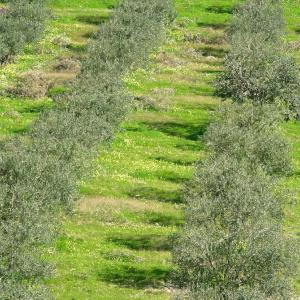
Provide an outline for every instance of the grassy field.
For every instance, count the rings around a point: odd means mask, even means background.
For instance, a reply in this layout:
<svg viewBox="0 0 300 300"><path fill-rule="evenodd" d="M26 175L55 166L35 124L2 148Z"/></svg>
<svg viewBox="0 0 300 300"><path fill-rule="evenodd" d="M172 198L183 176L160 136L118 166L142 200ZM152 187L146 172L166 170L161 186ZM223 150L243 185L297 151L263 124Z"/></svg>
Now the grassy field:
<svg viewBox="0 0 300 300"><path fill-rule="evenodd" d="M224 39L224 31L232 14L232 6L238 1L228 0L176 0L178 16L174 25L170 30L165 44L152 55L151 64L147 70L139 70L125 79L130 89L137 95L154 99L157 106L147 110L138 109L129 116L111 147L100 150L89 179L81 184L82 199L73 215L65 217L63 231L53 248L48 251L49 260L57 266L53 278L46 282L58 300L143 299L169 299L171 291L169 280L172 269L170 251L172 236L183 222L182 199L184 184L193 176L193 163L205 154L201 138L220 100L213 97L213 79L222 69L222 59L228 48ZM92 38L98 24L107 20L116 0L87 0L83 1L67 0L52 0L53 14L45 39L37 45L29 47L16 61L0 70L0 86L2 90L14 84L16 74L31 69L42 70L54 84L54 90L64 86L65 82L74 76L73 72L58 72L54 67L59 57L83 57L87 38ZM51 105L51 91L48 97L39 100L5 97L0 98L0 132L2 137L24 131L30 122L43 110ZM295 174L287 179L287 185L300 194L300 122L292 122L283 126L287 136L292 141ZM285 1L289 41L300 40L300 10L295 1ZM287 207L286 228L291 233L300 236L300 203ZM52 42L58 37L71 39L67 46L59 46ZM300 295L300 277L294 284ZM300 62L300 50L293 52Z"/></svg>

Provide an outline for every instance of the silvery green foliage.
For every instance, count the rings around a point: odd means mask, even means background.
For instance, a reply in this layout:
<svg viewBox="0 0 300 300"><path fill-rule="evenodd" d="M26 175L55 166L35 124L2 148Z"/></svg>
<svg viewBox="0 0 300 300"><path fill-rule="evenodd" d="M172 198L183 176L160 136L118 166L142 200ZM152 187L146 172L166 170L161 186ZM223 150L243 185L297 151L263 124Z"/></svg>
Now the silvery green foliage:
<svg viewBox="0 0 300 300"><path fill-rule="evenodd" d="M281 0L251 0L239 5L236 9L228 31L228 36L230 41L234 42L237 37L242 37L245 41L248 39L247 36L243 36L243 33L247 33L256 36L261 37L262 41L278 43L277 42L282 39L285 29L285 23L283 15L283 11L281 5Z"/></svg>
<svg viewBox="0 0 300 300"><path fill-rule="evenodd" d="M212 288L200 289L197 291L191 291L179 292L174 296L174 300L222 300L226 299L231 300L265 300L271 298L266 298L266 295L261 293L260 291L255 289L255 287L251 288L244 288L242 287L234 290L228 289L224 289L223 295L220 295L217 289ZM273 297L272 300L280 300L285 299L280 297Z"/></svg>
<svg viewBox="0 0 300 300"><path fill-rule="evenodd" d="M24 288L24 285L20 284L19 282L7 281L3 282L0 282L0 299L7 300L42 300L40 299L47 300L54 300L45 288L39 288L33 287L29 289L28 288Z"/></svg>
<svg viewBox="0 0 300 300"><path fill-rule="evenodd" d="M299 69L295 61L291 56L287 55L283 40L284 26L283 16L280 1L268 0L252 0L247 2L238 9L233 19L232 25L229 30L229 40L231 45L231 49L224 62L225 69L221 76L216 80L216 94L224 98L231 98L240 102L249 99L259 103L273 102L277 99L285 100L289 105L292 111L299 113L300 105L300 80Z"/></svg>
<svg viewBox="0 0 300 300"><path fill-rule="evenodd" d="M186 223L176 243L174 251L174 261L177 267L179 287L182 288L174 299L209 300L278 300L291 299L291 277L297 272L298 250L297 242L287 236L282 227L285 197L277 191L277 178L288 173L290 169L289 148L280 131L279 125L283 118L283 110L277 106L278 99L289 104L284 106L295 110L299 104L298 98L299 88L299 73L295 62L283 53L282 35L284 29L280 2L269 0L256 0L247 2L236 12L229 33L232 48L225 60L225 72L217 79L217 93L224 98L231 98L239 103L222 106L217 121L210 126L206 134L206 143L210 154L208 158L198 165L193 179L187 187L186 198Z"/></svg>
<svg viewBox="0 0 300 300"><path fill-rule="evenodd" d="M52 239L54 232L54 227L52 211L48 209L52 203L46 201L53 201L52 197L56 196L58 201L60 195L51 190L48 185L53 184L56 178L47 176L49 171L49 164L47 157L37 156L33 156L33 152L27 149L17 141L1 145L0 160L0 236L1 240L0 251L0 273L1 299L30 299L31 295L41 293L41 289L34 289L34 283L47 274L49 269L40 258L40 247L49 243ZM59 182L61 189L63 182Z"/></svg>
<svg viewBox="0 0 300 300"><path fill-rule="evenodd" d="M0 15L0 63L4 63L12 56L21 52L26 44L36 41L41 35L45 27L49 12L45 0L10 0L8 6L7 11L6 11Z"/></svg>
<svg viewBox="0 0 300 300"><path fill-rule="evenodd" d="M99 146L111 141L121 121L123 121L130 107L130 96L123 85L122 76L131 69L142 64L143 60L157 44L169 17L174 15L170 0L157 1L123 0L111 21L101 29L97 39L89 49L82 71L72 87L72 92L58 99L54 108L42 114L25 135L0 143L0 234L1 241L0 250L0 298L5 300L20 299L47 299L46 291L40 286L41 279L49 275L51 270L42 258L43 248L53 241L59 222L59 215L63 210L71 209L77 197L77 185L84 175L91 159L95 157ZM113 32L128 32L131 36L120 34L109 34ZM116 50L118 44L122 45L122 49Z"/></svg>
<svg viewBox="0 0 300 300"><path fill-rule="evenodd" d="M91 43L89 50L89 59L83 63L84 76L90 75L92 78L101 70L113 69L116 74L122 73L138 66L142 66L148 61L149 53L156 47L160 45L164 36L164 27L170 23L174 19L175 14L172 0L163 0L165 1L156 0L144 1L143 5L138 1L122 1L119 7L116 9L114 17L101 27L98 33L96 41Z"/></svg>
<svg viewBox="0 0 300 300"><path fill-rule="evenodd" d="M225 104L220 107L217 120L210 125L205 135L206 144L210 152L217 156L224 154L240 160L245 159L255 168L259 164L269 175L280 176L287 175L291 170L290 146L284 137L280 125L283 120L283 110L277 105L271 104L255 105L249 101L242 104L233 104L231 105Z"/></svg>
<svg viewBox="0 0 300 300"><path fill-rule="evenodd" d="M216 92L218 96L225 98L231 98L239 102L242 102L248 99L252 100L258 103L272 103L279 99L285 100L294 112L299 113L299 87L299 70L294 59L279 52L275 45L264 47L258 43L251 46L242 40L239 44L232 45L232 49L226 57L224 62L225 70L217 80L216 85ZM249 40L254 38L249 36Z"/></svg>
<svg viewBox="0 0 300 300"><path fill-rule="evenodd" d="M189 299L221 300L242 299L246 300L255 299L290 299L290 278L295 272L297 268L297 259L294 254L293 244L291 240L285 236L281 225L282 221L282 206L284 199L274 192L275 186L271 178L260 168L249 165L247 160L238 160L225 154L211 157L198 165L194 178L187 188L186 223L176 245L174 252L174 259L180 275L180 284L187 289Z"/></svg>

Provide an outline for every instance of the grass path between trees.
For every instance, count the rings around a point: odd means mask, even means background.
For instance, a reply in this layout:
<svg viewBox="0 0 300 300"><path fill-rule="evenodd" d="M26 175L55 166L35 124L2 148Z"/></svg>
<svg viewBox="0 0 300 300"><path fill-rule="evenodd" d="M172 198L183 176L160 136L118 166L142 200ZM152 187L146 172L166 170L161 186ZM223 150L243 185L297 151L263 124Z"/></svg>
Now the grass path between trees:
<svg viewBox="0 0 300 300"><path fill-rule="evenodd" d="M170 251L172 236L183 222L182 199L184 185L192 176L194 163L205 154L201 138L207 126L213 120L213 112L221 101L213 96L213 80L222 68L222 59L228 48L224 39L224 31L232 13L233 0L176 0L178 17L165 43L151 58L151 64L147 70L140 70L126 78L129 88L140 98L155 100L155 108L145 110L139 109L131 114L123 125L111 147L100 150L89 179L81 184L82 199L73 215L65 217L62 235L47 255L56 266L55 275L45 284L52 289L57 300L84 300L169 299L171 290L169 280L172 269ZM12 83L16 74L28 69L42 69L55 83L55 88L60 89L66 80L75 75L71 72L57 72L52 68L58 57L83 56L87 39L92 37L97 25L107 19L116 0L88 0L79 2L74 0L52 0L55 18L51 23L47 37L37 46L28 48L18 60L0 71L2 88ZM0 98L0 120L2 136L23 132L40 111L51 105L51 95L42 100ZM283 126L293 145L293 156L295 163L295 174L287 179L287 185L298 192L298 200L300 195L300 122L294 122ZM293 41L300 40L300 9L295 7L297 1L287 1L285 5L289 28L288 40ZM299 202L287 208L286 228L291 233L300 236L300 206ZM67 47L52 46L52 38L64 32L71 42ZM294 51L300 62L300 46ZM300 295L300 277L295 284Z"/></svg>

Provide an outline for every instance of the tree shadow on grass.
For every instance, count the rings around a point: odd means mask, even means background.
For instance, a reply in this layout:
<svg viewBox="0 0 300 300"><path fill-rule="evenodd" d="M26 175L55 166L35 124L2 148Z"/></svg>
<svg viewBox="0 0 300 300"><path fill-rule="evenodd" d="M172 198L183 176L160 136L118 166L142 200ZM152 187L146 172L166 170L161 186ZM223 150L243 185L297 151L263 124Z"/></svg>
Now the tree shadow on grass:
<svg viewBox="0 0 300 300"><path fill-rule="evenodd" d="M168 170L161 168L161 169L154 171L147 171L146 177L150 176L150 177L165 181L169 181L173 183L177 183L181 184L185 183L190 178L185 175L186 176L184 176L178 172L173 172L175 171ZM130 174L133 176L139 179L141 178L145 178L145 172L143 171L141 172L138 170Z"/></svg>
<svg viewBox="0 0 300 300"><path fill-rule="evenodd" d="M221 23L213 23L201 22L197 22L198 27L209 28L211 28L215 30L223 30L227 28L228 26L227 24Z"/></svg>
<svg viewBox="0 0 300 300"><path fill-rule="evenodd" d="M232 14L234 11L235 7L229 6L224 6L212 5L214 6L207 7L206 10L207 11L211 13L224 14Z"/></svg>
<svg viewBox="0 0 300 300"><path fill-rule="evenodd" d="M109 16L105 16L87 15L82 15L84 16L80 16L76 17L76 20L79 22L88 24L93 25L98 25L102 24L107 21L110 17Z"/></svg>
<svg viewBox="0 0 300 300"><path fill-rule="evenodd" d="M177 173L172 171L164 171L163 174L159 175L159 178L165 181L169 181L173 183L183 184L189 180L190 179Z"/></svg>
<svg viewBox="0 0 300 300"><path fill-rule="evenodd" d="M77 44L70 44L72 45L68 45L67 48L68 49L73 52L80 55L80 54L84 54L85 53L87 49L87 45Z"/></svg>
<svg viewBox="0 0 300 300"><path fill-rule="evenodd" d="M99 271L98 275L99 279L108 282L124 287L132 287L142 289L149 287L158 288L162 287L167 280L170 274L170 270L166 268L160 267L148 268L144 269L133 266L127 265L120 265L122 266L108 268L100 273Z"/></svg>
<svg viewBox="0 0 300 300"><path fill-rule="evenodd" d="M116 8L116 5L115 4L111 4L106 7L111 10Z"/></svg>
<svg viewBox="0 0 300 300"><path fill-rule="evenodd" d="M158 157L153 157L154 160L170 163L181 166L190 166L194 165L195 161L192 161L180 159L174 159L169 157L161 156L156 156Z"/></svg>
<svg viewBox="0 0 300 300"><path fill-rule="evenodd" d="M300 171L295 171L292 175L292 176L299 177L300 177Z"/></svg>
<svg viewBox="0 0 300 300"><path fill-rule="evenodd" d="M43 112L47 109L49 109L49 105L47 104L42 103L39 105L24 107L18 110L19 113L31 113L38 114Z"/></svg>
<svg viewBox="0 0 300 300"><path fill-rule="evenodd" d="M88 32L83 35L84 38L91 39L95 39L93 40L97 39L97 33L93 31L89 32Z"/></svg>
<svg viewBox="0 0 300 300"><path fill-rule="evenodd" d="M170 121L171 122L152 122L150 123L144 122L144 125L146 125L152 129L162 132L170 136L173 136L183 138L189 140L196 141L200 139L200 138L205 132L209 124L210 123L206 123L201 125L192 125L182 124L178 122L174 122Z"/></svg>
<svg viewBox="0 0 300 300"><path fill-rule="evenodd" d="M125 234L123 235L109 236L108 241L113 243L119 246L123 246L129 249L134 250L160 251L169 251L171 248L171 242L169 237L165 235L151 234L145 234L137 236L133 236L132 234Z"/></svg>
<svg viewBox="0 0 300 300"><path fill-rule="evenodd" d="M199 152L203 150L204 148L202 143L186 144L182 144L180 143L175 146L176 148L184 151L188 151Z"/></svg>
<svg viewBox="0 0 300 300"><path fill-rule="evenodd" d="M179 226L183 224L184 223L183 219L177 216L171 215L167 215L164 213L150 212L146 212L145 214L144 212L144 217L145 221L149 224L158 224L161 226Z"/></svg>
<svg viewBox="0 0 300 300"><path fill-rule="evenodd" d="M128 192L128 196L133 197L139 199L155 200L163 202L174 203L182 203L182 196L180 191L174 190L164 190L157 188L153 187L149 187L143 186L145 187L141 187L135 188Z"/></svg>
<svg viewBox="0 0 300 300"><path fill-rule="evenodd" d="M228 51L222 48L216 48L209 46L205 46L207 47L202 47L197 50L202 54L202 56L206 57L211 56L219 58L223 58L228 52Z"/></svg>
<svg viewBox="0 0 300 300"><path fill-rule="evenodd" d="M12 134L21 134L19 135L24 134L27 132L28 132L28 128L26 125L25 127L17 128L13 128L8 131Z"/></svg>

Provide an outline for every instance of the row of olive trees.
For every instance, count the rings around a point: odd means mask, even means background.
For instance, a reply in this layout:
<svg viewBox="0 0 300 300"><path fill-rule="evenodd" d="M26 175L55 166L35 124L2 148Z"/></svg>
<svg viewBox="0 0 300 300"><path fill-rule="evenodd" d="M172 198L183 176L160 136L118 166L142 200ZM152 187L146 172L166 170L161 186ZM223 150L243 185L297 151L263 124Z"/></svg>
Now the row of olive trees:
<svg viewBox="0 0 300 300"><path fill-rule="evenodd" d="M100 145L110 141L130 108L131 97L123 86L122 77L132 69L142 66L152 49L157 46L164 36L164 28L174 17L172 2L168 0L123 0L115 10L113 17L101 27L96 39L92 41L88 49L87 57L83 62L82 70L72 87L70 93L57 99L55 107L42 115L33 125L26 134L0 144L0 236L1 240L0 251L0 299L46 299L51 298L46 290L41 287L41 280L51 271L43 258L44 248L53 240L59 223L59 214L67 209L71 209L77 194L77 184L89 167L89 162L98 149Z"/></svg>
<svg viewBox="0 0 300 300"><path fill-rule="evenodd" d="M13 56L22 52L26 44L36 41L41 35L45 28L49 13L46 0L9 0L6 8L3 8L0 13L0 63L3 64L10 60Z"/></svg>
<svg viewBox="0 0 300 300"><path fill-rule="evenodd" d="M281 5L281 0L259 0L254 1L249 1L238 9L238 13L234 16L228 34L231 50L224 60L225 70L216 83L216 94L224 98L230 98L236 101L241 102L249 99L256 103L273 103L279 100L286 102L290 111L294 115L300 115L300 83L299 68L293 58L287 54L287 49L284 39L285 25Z"/></svg>
<svg viewBox="0 0 300 300"><path fill-rule="evenodd" d="M235 104L224 104L221 108L216 122L209 127L205 137L209 156L197 165L194 177L187 187L186 196L186 223L177 241L174 251L174 259L178 272L178 282L182 291L174 297L180 299L215 300L243 300L290 299L292 294L291 289L291 278L297 270L297 243L283 231L283 208L288 197L278 187L278 181L292 170L289 148L279 126L289 113L299 106L299 73L295 61L282 53L284 28L281 6L279 1L269 0L249 0L237 9L228 33L232 48L225 60L225 71L217 80L217 91L221 96L235 100Z"/></svg>

